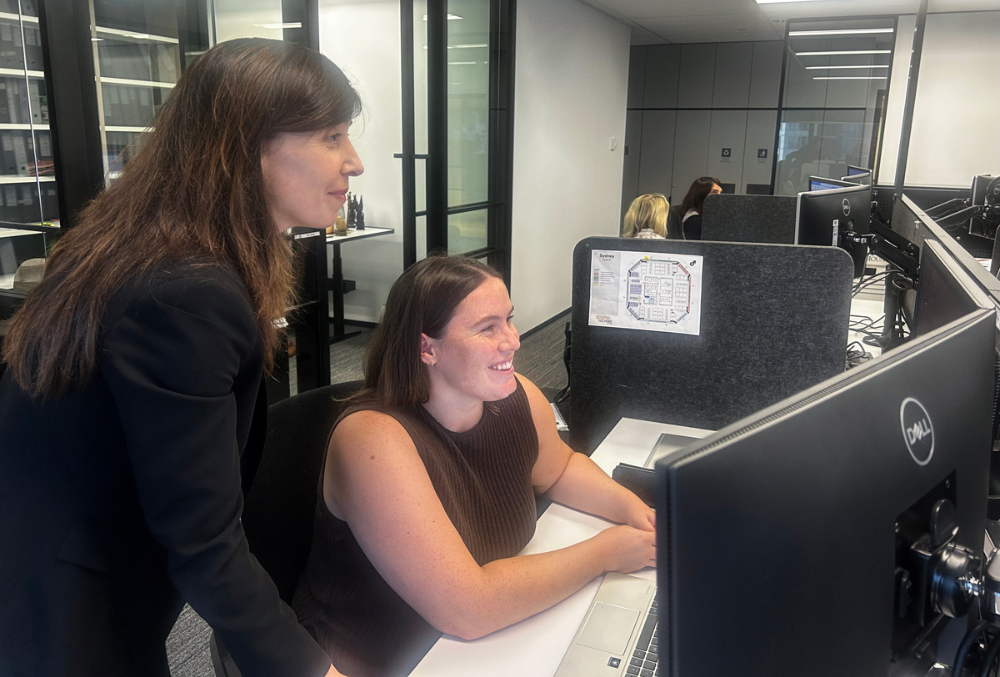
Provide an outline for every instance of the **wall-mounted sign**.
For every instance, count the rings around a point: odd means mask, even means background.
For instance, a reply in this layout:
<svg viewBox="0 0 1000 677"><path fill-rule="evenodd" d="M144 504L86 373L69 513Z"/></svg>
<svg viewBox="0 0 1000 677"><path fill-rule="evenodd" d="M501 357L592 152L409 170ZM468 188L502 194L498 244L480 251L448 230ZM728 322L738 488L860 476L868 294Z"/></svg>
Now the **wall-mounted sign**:
<svg viewBox="0 0 1000 677"><path fill-rule="evenodd" d="M758 159L767 159L768 155L768 149L764 148L759 148L757 151L757 155Z"/></svg>
<svg viewBox="0 0 1000 677"><path fill-rule="evenodd" d="M732 156L732 149L730 148L722 148L721 158L731 158Z"/></svg>

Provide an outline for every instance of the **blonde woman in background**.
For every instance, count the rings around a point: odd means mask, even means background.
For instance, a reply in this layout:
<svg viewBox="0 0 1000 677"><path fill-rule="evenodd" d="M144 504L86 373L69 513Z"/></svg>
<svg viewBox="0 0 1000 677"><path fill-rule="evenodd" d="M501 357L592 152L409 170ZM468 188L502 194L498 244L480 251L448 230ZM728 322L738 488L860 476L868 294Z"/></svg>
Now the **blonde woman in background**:
<svg viewBox="0 0 1000 677"><path fill-rule="evenodd" d="M668 217L670 206L664 195L660 194L647 194L638 197L632 202L625 216L622 237L629 238L658 239L680 239L676 233L668 233Z"/></svg>

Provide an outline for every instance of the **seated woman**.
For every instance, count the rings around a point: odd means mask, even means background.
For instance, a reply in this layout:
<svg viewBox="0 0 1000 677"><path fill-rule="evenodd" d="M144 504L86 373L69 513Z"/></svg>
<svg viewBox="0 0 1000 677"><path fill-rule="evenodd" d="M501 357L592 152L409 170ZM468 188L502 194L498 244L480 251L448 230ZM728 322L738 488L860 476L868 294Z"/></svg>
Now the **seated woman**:
<svg viewBox="0 0 1000 677"><path fill-rule="evenodd" d="M443 632L467 639L480 637L549 608L606 571L630 572L655 564L655 514L632 493L618 485L584 455L572 452L559 438L552 409L537 387L513 371L514 354L521 344L512 320L513 309L502 279L491 267L464 257L431 257L411 266L394 284L365 358L365 388L344 411L331 434L320 488L313 548L292 603L302 624L313 634L340 670L353 677L406 674ZM563 504L630 526L614 526L581 543L548 553L515 557L533 536L536 520L535 495L544 493Z"/></svg>
<svg viewBox="0 0 1000 677"><path fill-rule="evenodd" d="M701 215L704 201L709 194L722 194L721 182L718 178L705 176L697 179L692 183L682 202L680 211L682 215L683 240L701 240Z"/></svg>
<svg viewBox="0 0 1000 677"><path fill-rule="evenodd" d="M674 224L668 221L670 206L665 196L661 194L645 194L634 199L625 215L622 237L629 238L656 239L680 239L680 232L669 232Z"/></svg>

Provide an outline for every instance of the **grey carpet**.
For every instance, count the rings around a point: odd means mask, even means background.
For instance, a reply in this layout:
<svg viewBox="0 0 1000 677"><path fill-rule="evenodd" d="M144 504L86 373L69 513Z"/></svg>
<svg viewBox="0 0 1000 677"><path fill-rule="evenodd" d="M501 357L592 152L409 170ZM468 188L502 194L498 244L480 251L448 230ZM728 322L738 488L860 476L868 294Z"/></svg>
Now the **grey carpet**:
<svg viewBox="0 0 1000 677"><path fill-rule="evenodd" d="M567 376L562 360L564 345L564 327L569 318L568 312L555 321L522 340L521 347L515 357L515 369L548 393L565 387ZM166 643L172 677L215 677L209 649L210 628L189 606L185 606ZM371 333L371 329L363 329L362 334L331 346L331 382L338 383L362 378L361 359ZM293 361L291 371L295 373ZM294 382L292 392L296 392Z"/></svg>

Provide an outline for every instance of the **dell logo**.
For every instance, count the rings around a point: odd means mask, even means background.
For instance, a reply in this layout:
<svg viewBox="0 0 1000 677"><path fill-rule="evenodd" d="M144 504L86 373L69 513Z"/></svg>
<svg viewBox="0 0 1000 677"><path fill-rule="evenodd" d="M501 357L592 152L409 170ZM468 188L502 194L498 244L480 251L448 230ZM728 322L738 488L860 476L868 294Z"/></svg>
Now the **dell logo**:
<svg viewBox="0 0 1000 677"><path fill-rule="evenodd" d="M901 404L900 409L900 420L903 437L910 455L917 464L922 466L927 464L931 460L934 449L934 433L930 417L923 405L914 398L905 398Z"/></svg>
<svg viewBox="0 0 1000 677"><path fill-rule="evenodd" d="M848 199L844 198L842 204L843 212L845 216L849 216L851 211L851 207L850 203Z"/></svg>

